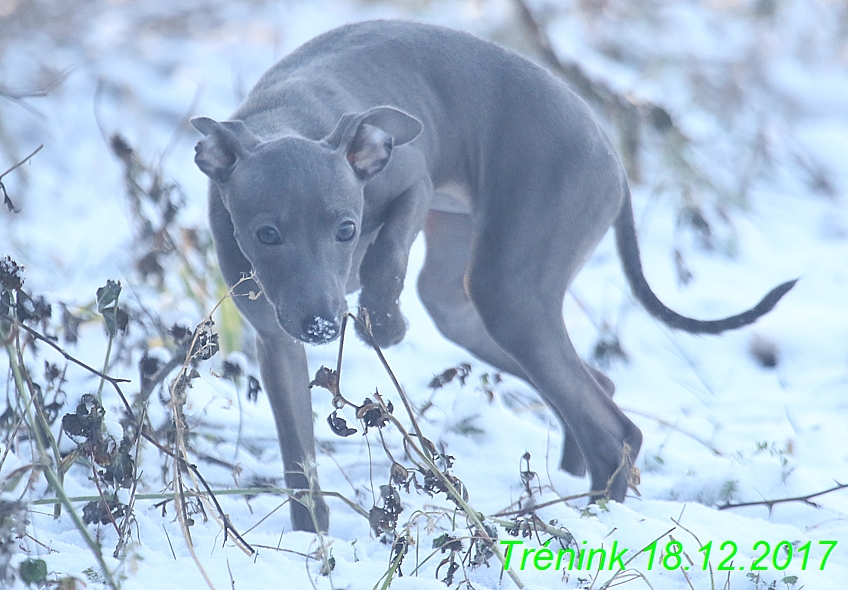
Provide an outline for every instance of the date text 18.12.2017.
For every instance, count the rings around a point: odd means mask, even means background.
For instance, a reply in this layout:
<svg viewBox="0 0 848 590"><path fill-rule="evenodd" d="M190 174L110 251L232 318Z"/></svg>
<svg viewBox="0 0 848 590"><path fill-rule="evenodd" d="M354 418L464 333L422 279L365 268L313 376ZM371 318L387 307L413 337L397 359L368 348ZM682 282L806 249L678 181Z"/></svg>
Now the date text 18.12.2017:
<svg viewBox="0 0 848 590"><path fill-rule="evenodd" d="M748 570L753 571L786 570L794 560L800 560L800 570L813 569L817 563L819 571L824 569L828 559L839 542L833 540L807 541L806 543L783 541L773 544L762 540L754 543L752 549L755 555L747 566L737 563L744 560L737 556L738 545L730 540L717 544L711 541L700 546L697 551L703 555L703 563L684 564L684 544L673 539L661 547L657 539L639 552L648 556L647 570L651 570L655 564L667 570L698 568L706 570L710 567L711 559L720 560L716 568L720 571ZM501 540L500 544L505 545L504 570L515 569L520 570L531 569L542 570L591 571L625 569L624 557L630 549L620 547L616 540L610 548L589 548L584 540L581 547L561 547L557 550L550 548L551 538L540 547L520 547L525 543L521 540Z"/></svg>

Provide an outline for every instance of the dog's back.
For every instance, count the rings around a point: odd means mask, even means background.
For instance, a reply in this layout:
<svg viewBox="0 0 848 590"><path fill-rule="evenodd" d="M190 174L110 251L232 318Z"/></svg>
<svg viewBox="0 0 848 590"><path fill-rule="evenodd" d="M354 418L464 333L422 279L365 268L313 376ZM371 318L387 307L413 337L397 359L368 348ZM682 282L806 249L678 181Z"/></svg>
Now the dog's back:
<svg viewBox="0 0 848 590"><path fill-rule="evenodd" d="M545 70L509 51L466 33L432 25L398 21L371 21L339 27L308 42L267 71L232 118L244 121L255 133L267 139L292 132L317 141L330 132L341 114L389 104L413 115L423 123L423 132L413 145L425 155L433 185L462 184L473 194L482 189L491 190L501 183L500 174L512 174L510 168L524 169L555 151L565 154L572 150L614 156L584 102ZM487 173L497 176L487 187L480 175ZM491 162L499 162L496 171L491 168ZM587 138L597 145L586 144Z"/></svg>

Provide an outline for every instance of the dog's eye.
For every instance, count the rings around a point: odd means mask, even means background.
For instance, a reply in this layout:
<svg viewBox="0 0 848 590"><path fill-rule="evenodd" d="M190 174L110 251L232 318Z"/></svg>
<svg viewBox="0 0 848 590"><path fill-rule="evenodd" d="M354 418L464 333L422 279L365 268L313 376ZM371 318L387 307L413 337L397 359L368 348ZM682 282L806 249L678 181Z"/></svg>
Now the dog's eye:
<svg viewBox="0 0 848 590"><path fill-rule="evenodd" d="M341 242L346 242L351 240L355 236L356 230L356 225L353 221L344 221L339 225L336 236L336 239Z"/></svg>
<svg viewBox="0 0 848 590"><path fill-rule="evenodd" d="M269 226L262 226L256 232L256 238L262 243L266 245L277 245L281 243L281 240L277 230Z"/></svg>

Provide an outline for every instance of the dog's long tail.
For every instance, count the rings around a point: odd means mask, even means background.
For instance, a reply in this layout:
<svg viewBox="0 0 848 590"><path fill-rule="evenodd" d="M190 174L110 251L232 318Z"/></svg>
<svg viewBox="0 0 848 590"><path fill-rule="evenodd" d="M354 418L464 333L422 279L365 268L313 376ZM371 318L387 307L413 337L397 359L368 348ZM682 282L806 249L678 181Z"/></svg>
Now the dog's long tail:
<svg viewBox="0 0 848 590"><path fill-rule="evenodd" d="M615 224L617 247L627 279L635 296L649 313L673 329L678 329L693 333L717 334L753 323L760 317L772 310L776 304L795 284L797 280L788 281L774 288L754 307L742 313L722 319L705 321L693 319L674 312L661 302L647 282L644 276L640 256L629 189L625 186L625 200Z"/></svg>

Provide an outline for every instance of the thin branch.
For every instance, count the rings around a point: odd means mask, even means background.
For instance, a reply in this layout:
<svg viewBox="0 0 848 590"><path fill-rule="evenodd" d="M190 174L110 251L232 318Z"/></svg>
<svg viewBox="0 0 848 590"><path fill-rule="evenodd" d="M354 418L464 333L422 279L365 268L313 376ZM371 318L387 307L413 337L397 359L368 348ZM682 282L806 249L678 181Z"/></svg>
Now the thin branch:
<svg viewBox="0 0 848 590"><path fill-rule="evenodd" d="M631 180L638 181L640 174L639 160L640 136L644 114L656 130L665 132L676 128L673 120L665 108L642 98L638 102L623 95L601 81L591 79L576 62L565 62L558 57L545 30L536 19L525 0L514 0L519 18L536 50L547 67L565 80L585 99L613 122L619 132L622 156Z"/></svg>
<svg viewBox="0 0 848 590"><path fill-rule="evenodd" d="M42 144L31 153L22 160L10 168L0 175L0 181L7 175L27 162L33 157L42 149L43 149L44 145Z"/></svg>
<svg viewBox="0 0 848 590"><path fill-rule="evenodd" d="M581 498L588 497L608 497L613 483L619 474L625 469L632 467L632 462L629 455L629 446L625 445L622 455L622 459L617 468L609 478L606 487L601 490L592 490L582 493L558 498L539 504L534 504L525 508L507 511L502 511L494 515L495 517L512 516L523 516L529 514L535 515L535 511L539 509Z"/></svg>
<svg viewBox="0 0 848 590"><path fill-rule="evenodd" d="M494 539L490 537L482 521L486 518L470 506L465 500L452 481L436 465L427 443L432 444L429 440L424 437L416 420L410 403L404 391L379 346L375 343L369 327L362 319L351 313L345 314L359 325L383 365L404 405L414 428L419 444L417 444L413 438L396 416L389 413L383 401L378 397L377 402L383 412L383 418L394 425L400 433L405 442L405 449L410 449L420 457L426 468L441 484L446 493L471 522L475 531L486 544L500 562L504 564L505 560ZM506 570L509 576L518 588L524 588L523 583L514 571ZM342 399L338 385L333 395ZM354 403L349 405L357 407Z"/></svg>
<svg viewBox="0 0 848 590"><path fill-rule="evenodd" d="M801 502L820 509L819 505L811 501L811 499L820 496L833 492L848 488L848 484L838 484L834 487L821 491L801 496L767 500L739 503L726 503L718 507L718 510L722 510L734 508L763 505L768 507L770 512L774 505L782 503L797 502Z"/></svg>
<svg viewBox="0 0 848 590"><path fill-rule="evenodd" d="M218 496L239 495L248 496L271 495L276 496L283 495L294 497L304 492L305 490L273 487L252 487L250 488L218 489L211 491ZM359 514L365 518L369 516L368 512L337 492L325 491L317 491L313 493L328 497L336 497L348 503ZM134 496L136 500L173 500L173 493L138 493ZM99 500L100 496L88 495L68 497L70 502L90 502ZM33 505L49 505L63 501L58 498L42 498L29 502ZM198 491L186 490L186 497L199 497L210 494L206 491Z"/></svg>
<svg viewBox="0 0 848 590"><path fill-rule="evenodd" d="M716 456L722 457L726 456L707 441L661 418L630 408L626 408L622 407L621 410L627 413L638 415L655 421L661 425L686 436L699 443L705 447Z"/></svg>
<svg viewBox="0 0 848 590"><path fill-rule="evenodd" d="M545 64L570 83L581 96L591 103L599 107L606 107L610 104L620 102L624 100L613 91L601 83L591 80L575 62L564 63L555 52L546 31L539 23L524 0L514 0L521 22L525 29L529 33L531 41Z"/></svg>
<svg viewBox="0 0 848 590"><path fill-rule="evenodd" d="M125 396L120 388L119 383L128 383L132 380L111 377L69 354L61 347L48 337L43 335L34 329L21 322L16 318L0 311L0 318L13 323L16 327L21 328L36 339L47 344L59 353L67 360L77 365L96 376L100 377L111 384L116 390L131 418L135 421L135 417L129 404Z"/></svg>
<svg viewBox="0 0 848 590"><path fill-rule="evenodd" d="M184 133L184 129L189 128L189 122L192 116L196 112L203 89L203 85L198 85L191 102L185 113L174 130L159 160L159 167L160 169L167 158L168 158L177 144L180 138Z"/></svg>
<svg viewBox="0 0 848 590"><path fill-rule="evenodd" d="M253 278L252 274L243 276L236 284L229 288L227 292L216 304L198 326L189 345L181 368L176 378L172 381L169 389L171 397L169 404L173 412L175 438L175 451L167 450L168 455L174 458L174 491L172 495L176 505L178 519L191 556L208 586L214 590L212 583L196 556L189 528L189 520L185 511L187 492L184 486L180 467L186 467L195 486L203 486L210 497L198 496L204 504L210 501L214 506L214 510L207 504L215 519L224 530L224 543L231 534L237 546L250 556L256 552L242 537L231 523L229 518L220 505L211 488L202 476L196 466L188 462L188 449L184 438L182 406L185 402L185 391L178 392L179 384L186 376L193 359L199 352L197 346L201 331L199 327L211 322L212 316L227 297L233 296L235 290L240 284ZM162 445L154 443L158 448L163 449ZM145 435L148 440L152 438Z"/></svg>
<svg viewBox="0 0 848 590"><path fill-rule="evenodd" d="M565 503L570 501L601 494L605 491L598 492L592 491L561 497L539 504L513 510L504 510L494 514L493 517L505 517L510 516L517 517L535 513L535 511L544 508L561 503Z"/></svg>
<svg viewBox="0 0 848 590"><path fill-rule="evenodd" d="M47 454L44 433L38 427L32 415L28 415L28 423L34 435L39 459L41 464L40 469L70 516L73 522L98 564L108 586L113 590L118 590L119 587L103 557L99 542L92 537L82 519L66 496L60 480L50 464ZM23 375L17 357L17 350L13 350L10 341L5 344L10 363L10 368L14 376L16 389L28 408L35 405L29 395L24 383Z"/></svg>
<svg viewBox="0 0 848 590"><path fill-rule="evenodd" d="M0 97L3 97L17 104L37 116L43 118L43 115L26 103L24 99L31 98L42 98L48 96L49 92L61 85L75 68L67 68L63 71L53 73L50 80L45 83L41 87L25 91L14 91L4 86L0 86Z"/></svg>
<svg viewBox="0 0 848 590"><path fill-rule="evenodd" d="M374 340L370 332L370 328L359 318L353 314L347 313L362 329L364 333L368 335L369 343L372 347L390 378L402 401L418 438L422 443L422 447L425 452L428 459L432 459L429 449L424 443L425 439L416 420L410 403L403 389L387 361L380 348Z"/></svg>
<svg viewBox="0 0 848 590"><path fill-rule="evenodd" d="M27 162L44 147L42 144L26 157L0 175L0 192L2 192L4 204L10 212L16 213L20 213L20 209L16 207L9 196L6 188L2 181L3 177L4 177Z"/></svg>
<svg viewBox="0 0 848 590"><path fill-rule="evenodd" d="M210 495L216 511L225 530L225 536L228 531L240 543L245 551L252 555L254 551L250 546L233 527L225 513L212 492L211 488L202 476L196 466L163 445L138 421L126 397L120 388L119 383L130 382L130 380L111 377L69 354L65 350L50 339L12 316L0 312L0 317L23 329L36 339L47 344L58 352L67 360L100 377L113 386L123 403L129 418L142 433L143 437L161 451L179 463L193 474ZM212 313L218 308L218 303Z"/></svg>
<svg viewBox="0 0 848 590"><path fill-rule="evenodd" d="M182 364L185 356L185 351L179 350L166 364L161 366L144 384L139 395L142 400L146 400L152 393L157 386L164 381L171 372Z"/></svg>

